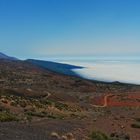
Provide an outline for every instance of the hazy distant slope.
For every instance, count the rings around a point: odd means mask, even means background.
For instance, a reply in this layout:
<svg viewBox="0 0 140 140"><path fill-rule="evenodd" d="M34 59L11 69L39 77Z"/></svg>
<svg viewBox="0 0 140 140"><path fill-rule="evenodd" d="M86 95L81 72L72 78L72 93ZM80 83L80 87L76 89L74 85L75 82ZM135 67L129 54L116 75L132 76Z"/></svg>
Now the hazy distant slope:
<svg viewBox="0 0 140 140"><path fill-rule="evenodd" d="M0 59L2 59L13 60L17 60L17 58L8 56L9 55L5 55L5 54L0 52Z"/></svg>

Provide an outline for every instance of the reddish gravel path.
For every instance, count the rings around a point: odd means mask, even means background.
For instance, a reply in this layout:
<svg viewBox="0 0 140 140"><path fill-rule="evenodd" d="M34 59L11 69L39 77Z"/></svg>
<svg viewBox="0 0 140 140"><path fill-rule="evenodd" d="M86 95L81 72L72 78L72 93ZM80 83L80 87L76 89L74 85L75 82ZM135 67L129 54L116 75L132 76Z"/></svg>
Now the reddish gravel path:
<svg viewBox="0 0 140 140"><path fill-rule="evenodd" d="M92 106L96 107L100 107L115 106L126 106L135 107L140 106L140 93L129 93L126 95L122 95L124 94L118 95L108 94L104 96L97 97L92 99Z"/></svg>
<svg viewBox="0 0 140 140"><path fill-rule="evenodd" d="M111 94L107 94L109 95L105 95L103 99L103 103L104 101L103 105L93 105L91 106L98 107L104 107L108 106L108 98L115 95Z"/></svg>

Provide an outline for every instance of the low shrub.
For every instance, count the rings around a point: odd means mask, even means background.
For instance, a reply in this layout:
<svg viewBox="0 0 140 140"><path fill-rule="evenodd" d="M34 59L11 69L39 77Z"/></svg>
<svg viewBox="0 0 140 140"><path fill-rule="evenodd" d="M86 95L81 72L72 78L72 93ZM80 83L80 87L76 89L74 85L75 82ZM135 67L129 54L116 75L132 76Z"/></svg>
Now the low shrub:
<svg viewBox="0 0 140 140"><path fill-rule="evenodd" d="M130 127L135 128L140 128L140 124L136 123L130 125L132 126Z"/></svg>
<svg viewBox="0 0 140 140"><path fill-rule="evenodd" d="M92 139L93 140L110 140L108 136L102 132L98 131L93 131L90 136Z"/></svg>
<svg viewBox="0 0 140 140"><path fill-rule="evenodd" d="M43 117L41 118L46 117L46 114L45 114L41 112L26 112L27 115L30 116Z"/></svg>
<svg viewBox="0 0 140 140"><path fill-rule="evenodd" d="M13 101L9 104L12 106L17 107L17 103Z"/></svg>
<svg viewBox="0 0 140 140"><path fill-rule="evenodd" d="M55 102L55 107L61 110L69 108L68 107L68 105L58 102Z"/></svg>
<svg viewBox="0 0 140 140"><path fill-rule="evenodd" d="M140 118L136 118L134 119L138 122L140 122Z"/></svg>
<svg viewBox="0 0 140 140"><path fill-rule="evenodd" d="M8 112L2 111L4 112L0 112L0 122L7 122L14 121L18 121L17 117L14 115Z"/></svg>
<svg viewBox="0 0 140 140"><path fill-rule="evenodd" d="M123 140L118 138L114 137L111 137L104 133L99 131L93 131L90 136L92 140Z"/></svg>

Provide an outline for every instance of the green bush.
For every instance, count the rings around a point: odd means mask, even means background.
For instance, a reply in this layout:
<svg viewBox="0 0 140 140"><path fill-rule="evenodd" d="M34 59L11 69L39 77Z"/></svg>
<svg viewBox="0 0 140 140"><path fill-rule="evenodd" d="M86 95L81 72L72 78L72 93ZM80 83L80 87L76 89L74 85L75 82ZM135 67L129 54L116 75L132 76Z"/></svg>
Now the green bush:
<svg viewBox="0 0 140 140"><path fill-rule="evenodd" d="M134 119L138 122L140 122L140 118L136 118Z"/></svg>
<svg viewBox="0 0 140 140"><path fill-rule="evenodd" d="M5 112L0 112L0 122L5 122L14 121L18 121L17 117L14 115L8 112L7 112L3 111Z"/></svg>
<svg viewBox="0 0 140 140"><path fill-rule="evenodd" d="M41 103L45 105L52 105L53 103L53 101L49 100L41 100Z"/></svg>
<svg viewBox="0 0 140 140"><path fill-rule="evenodd" d="M26 102L21 100L20 102L19 100L19 105L24 108L25 108L27 104L26 103Z"/></svg>
<svg viewBox="0 0 140 140"><path fill-rule="evenodd" d="M99 131L93 131L90 136L92 140L121 140L118 138L112 138L104 133Z"/></svg>
<svg viewBox="0 0 140 140"><path fill-rule="evenodd" d="M17 103L13 101L9 104L12 106L17 107Z"/></svg>
<svg viewBox="0 0 140 140"><path fill-rule="evenodd" d="M46 117L46 114L45 114L41 112L27 112L27 115L30 116L43 117L41 118Z"/></svg>
<svg viewBox="0 0 140 140"><path fill-rule="evenodd" d="M55 107L61 110L69 108L68 107L68 105L58 102L55 102Z"/></svg>
<svg viewBox="0 0 140 140"><path fill-rule="evenodd" d="M30 123L32 120L32 116L27 115L26 118Z"/></svg>
<svg viewBox="0 0 140 140"><path fill-rule="evenodd" d="M47 115L48 118L57 119L64 119L64 116L59 114L54 114L52 113Z"/></svg>
<svg viewBox="0 0 140 140"><path fill-rule="evenodd" d="M130 127L135 128L140 128L140 124L136 123L130 125L132 126Z"/></svg>
<svg viewBox="0 0 140 140"><path fill-rule="evenodd" d="M93 133L92 131L91 138L94 140L109 140L109 137L105 134L99 131L94 131Z"/></svg>

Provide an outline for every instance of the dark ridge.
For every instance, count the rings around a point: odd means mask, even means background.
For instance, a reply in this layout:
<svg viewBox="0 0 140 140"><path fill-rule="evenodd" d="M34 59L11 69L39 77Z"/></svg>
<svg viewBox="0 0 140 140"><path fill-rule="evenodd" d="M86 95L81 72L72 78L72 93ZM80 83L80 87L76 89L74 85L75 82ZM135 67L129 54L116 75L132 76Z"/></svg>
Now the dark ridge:
<svg viewBox="0 0 140 140"><path fill-rule="evenodd" d="M84 67L72 65L60 63L47 61L39 60L30 59L26 60L26 61L31 63L37 66L39 66L52 71L67 75L74 76L80 76L78 75L74 72L71 70L76 69L80 69L84 68Z"/></svg>

